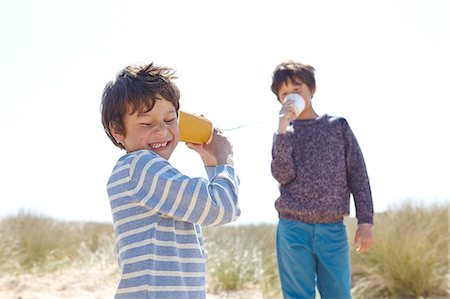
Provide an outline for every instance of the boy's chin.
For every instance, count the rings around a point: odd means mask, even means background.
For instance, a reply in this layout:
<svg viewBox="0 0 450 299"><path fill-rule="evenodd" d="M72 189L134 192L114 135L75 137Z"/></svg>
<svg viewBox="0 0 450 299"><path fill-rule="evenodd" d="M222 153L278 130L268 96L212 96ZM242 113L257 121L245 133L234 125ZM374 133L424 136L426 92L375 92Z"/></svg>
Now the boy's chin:
<svg viewBox="0 0 450 299"><path fill-rule="evenodd" d="M169 149L157 151L152 149L149 149L153 152L157 154L161 157L167 160L169 160L169 159L171 156L174 150L175 149Z"/></svg>
<svg viewBox="0 0 450 299"><path fill-rule="evenodd" d="M171 141L170 144L168 144L166 148L163 148L157 149L150 148L148 149L163 158L167 160L169 160L169 159L174 151L178 142Z"/></svg>

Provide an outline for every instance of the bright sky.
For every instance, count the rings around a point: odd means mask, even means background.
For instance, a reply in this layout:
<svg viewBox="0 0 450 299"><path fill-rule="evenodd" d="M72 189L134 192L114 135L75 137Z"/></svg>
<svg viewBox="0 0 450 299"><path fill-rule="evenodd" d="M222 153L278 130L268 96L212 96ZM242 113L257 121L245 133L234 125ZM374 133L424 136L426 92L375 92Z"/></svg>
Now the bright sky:
<svg viewBox="0 0 450 299"><path fill-rule="evenodd" d="M0 125L3 131L0 152L2 158L0 216L14 213L23 209L62 219L75 220L112 221L106 190L106 182L116 161L124 153L114 147L104 133L101 125L99 108L102 89L127 64L153 62L178 69L179 78L176 82L181 91L182 110L206 115L221 129L249 125L227 133L234 145L235 166L241 179L240 202L242 214L237 223L277 222L277 216L273 204L278 195L278 187L270 172L272 135L276 128L279 105L270 90L272 70L283 60L292 59L313 65L316 69L317 91L312 103L318 113L343 116L347 119L363 150L370 178L376 212L381 212L409 198L426 203L444 202L450 199L449 77L450 63L450 2L446 0L318 1L105 1L0 1ZM190 176L205 175L200 159L181 142L171 160L173 165Z"/></svg>

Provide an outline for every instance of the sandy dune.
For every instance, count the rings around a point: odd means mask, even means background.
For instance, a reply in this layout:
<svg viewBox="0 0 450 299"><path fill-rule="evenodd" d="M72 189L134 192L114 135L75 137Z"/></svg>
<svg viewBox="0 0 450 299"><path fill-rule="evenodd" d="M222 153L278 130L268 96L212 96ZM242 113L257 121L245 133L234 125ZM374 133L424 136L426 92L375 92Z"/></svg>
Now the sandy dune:
<svg viewBox="0 0 450 299"><path fill-rule="evenodd" d="M3 299L112 299L118 280L117 268L113 266L106 267L104 266L96 269L90 268L73 268L47 273L40 273L16 275L0 274L0 298ZM234 293L214 294L208 294L207 299L258 299L263 298L262 294L254 290L247 290Z"/></svg>

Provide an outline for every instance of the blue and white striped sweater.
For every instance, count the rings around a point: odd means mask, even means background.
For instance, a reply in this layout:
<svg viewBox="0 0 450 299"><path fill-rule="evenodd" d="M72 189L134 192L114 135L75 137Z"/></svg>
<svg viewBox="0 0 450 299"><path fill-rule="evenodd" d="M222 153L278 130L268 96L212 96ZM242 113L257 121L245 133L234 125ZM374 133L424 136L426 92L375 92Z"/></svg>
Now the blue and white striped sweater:
<svg viewBox="0 0 450 299"><path fill-rule="evenodd" d="M129 298L205 298L205 259L200 225L213 226L224 224L235 220L241 214L237 203L239 180L231 166L225 165L214 167L205 167L210 181L203 178L189 178L171 166L169 162L151 151L143 150L128 154L119 159L108 182L108 190L114 223L116 246L121 272L121 279L116 295L116 299Z"/></svg>

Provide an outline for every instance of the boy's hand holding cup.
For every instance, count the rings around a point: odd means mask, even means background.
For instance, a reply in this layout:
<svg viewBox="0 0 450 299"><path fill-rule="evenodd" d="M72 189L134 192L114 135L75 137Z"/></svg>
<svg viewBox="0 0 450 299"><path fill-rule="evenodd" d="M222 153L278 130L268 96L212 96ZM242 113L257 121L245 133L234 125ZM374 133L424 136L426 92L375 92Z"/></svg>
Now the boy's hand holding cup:
<svg viewBox="0 0 450 299"><path fill-rule="evenodd" d="M233 165L232 157L233 153L232 146L227 137L223 135L221 131L216 128L214 128L212 122L205 117L181 111L180 112L179 122L180 134L180 141L185 142L189 148L197 152L201 157L206 166L215 166L221 164Z"/></svg>
<svg viewBox="0 0 450 299"><path fill-rule="evenodd" d="M279 118L279 128L278 132L282 134L286 133L286 129L290 122L298 117L302 113L305 108L305 101L299 94L295 93L290 93L285 96L282 101L282 107L280 111Z"/></svg>
<svg viewBox="0 0 450 299"><path fill-rule="evenodd" d="M287 95L283 98L282 104L282 108L280 112L280 117L287 116L291 118L290 120L296 119L303 111L305 107L305 101L299 94L295 93L291 93Z"/></svg>

